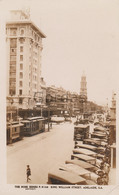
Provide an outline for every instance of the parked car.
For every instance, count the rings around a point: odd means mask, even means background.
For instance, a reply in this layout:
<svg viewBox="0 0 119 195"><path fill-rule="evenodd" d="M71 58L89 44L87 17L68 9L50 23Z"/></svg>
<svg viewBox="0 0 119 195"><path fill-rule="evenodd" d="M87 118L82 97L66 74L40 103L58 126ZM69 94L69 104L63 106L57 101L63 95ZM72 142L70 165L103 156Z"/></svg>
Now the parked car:
<svg viewBox="0 0 119 195"><path fill-rule="evenodd" d="M84 139L83 142L83 144L87 144L95 146L101 146L101 140L96 138L97 139L93 138L87 138L89 139Z"/></svg>
<svg viewBox="0 0 119 195"><path fill-rule="evenodd" d="M76 143L76 147L74 148L83 148L96 152L97 148L97 147L92 145L79 143Z"/></svg>
<svg viewBox="0 0 119 195"><path fill-rule="evenodd" d="M86 179L82 178L84 177L79 176L76 174L71 172L65 171L63 171L58 169L53 171L52 170L49 174L48 172L48 180L47 184L48 184L65 185L63 184L68 185L76 185L74 184L81 185L86 185L87 183L86 184Z"/></svg>
<svg viewBox="0 0 119 195"><path fill-rule="evenodd" d="M97 153L87 149L83 148L76 148L78 149L73 149L73 154L83 154L94 157L97 157Z"/></svg>
<svg viewBox="0 0 119 195"><path fill-rule="evenodd" d="M71 157L71 159L77 159L82 160L89 163L93 165L95 165L96 161L97 160L93 157L87 155L81 154L72 154Z"/></svg>
<svg viewBox="0 0 119 195"><path fill-rule="evenodd" d="M82 161L84 160L81 160L77 159L79 160L75 159L73 160L66 160L65 163L67 164L71 163L69 164L74 164L79 166L90 171L91 171L95 170L95 166L89 163ZM96 170L97 170L97 169L96 168Z"/></svg>
<svg viewBox="0 0 119 195"><path fill-rule="evenodd" d="M89 137L89 125L86 125L80 124L74 127L74 141L79 141L85 139Z"/></svg>
<svg viewBox="0 0 119 195"><path fill-rule="evenodd" d="M77 175L89 180L93 180L91 181L95 182L96 185L97 181L97 180L99 176L98 175L83 168L82 167L71 163L72 164L69 163L67 164L65 164L59 167L61 168L58 169L65 171L71 172L77 174Z"/></svg>
<svg viewBox="0 0 119 195"><path fill-rule="evenodd" d="M81 160L73 159L75 160L66 160L65 163L68 164L74 164L79 166L90 171L90 172L94 172L95 173L100 177L102 177L99 179L99 177L97 183L99 184L102 183L102 179L101 179L102 178L104 177L105 179L105 170L101 169L98 167L89 163L85 162ZM108 174L107 176L107 181L109 181ZM100 165L99 162L101 161L96 162ZM98 183L99 182L101 183Z"/></svg>

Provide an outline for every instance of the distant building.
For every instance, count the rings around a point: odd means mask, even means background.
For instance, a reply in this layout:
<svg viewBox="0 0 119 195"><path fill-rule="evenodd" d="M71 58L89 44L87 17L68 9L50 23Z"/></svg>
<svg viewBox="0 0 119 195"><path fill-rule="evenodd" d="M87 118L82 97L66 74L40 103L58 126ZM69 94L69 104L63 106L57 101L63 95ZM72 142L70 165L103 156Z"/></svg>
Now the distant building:
<svg viewBox="0 0 119 195"><path fill-rule="evenodd" d="M57 87L53 85L48 87L47 88L46 96L47 104L48 106L50 103L50 109L52 112L52 114L60 115L64 115L66 114L71 116L73 114L74 108L74 101L76 106L76 94L72 93L69 91L67 91L61 87Z"/></svg>
<svg viewBox="0 0 119 195"><path fill-rule="evenodd" d="M86 96L87 98L87 83L85 74L83 74L81 78L80 87L80 95L82 96Z"/></svg>
<svg viewBox="0 0 119 195"><path fill-rule="evenodd" d="M79 98L80 106L80 111L83 115L83 113L87 112L87 83L85 74L83 72L82 78L81 76L80 89L80 94Z"/></svg>
<svg viewBox="0 0 119 195"><path fill-rule="evenodd" d="M7 105L10 106L10 102L12 98L12 104L17 107L17 109L21 108L22 109L26 109L30 108L31 109L34 107L35 103L34 98L34 94L40 91L42 87L41 84L41 58L43 46L42 45L42 38L46 37L42 31L30 20L29 15L24 12L20 10L14 10L16 11L11 11L11 20L6 23L6 32L7 54Z"/></svg>
<svg viewBox="0 0 119 195"><path fill-rule="evenodd" d="M111 123L110 123L111 137L111 144L116 143L116 95L117 94L113 93L112 98L112 105L110 109Z"/></svg>
<svg viewBox="0 0 119 195"><path fill-rule="evenodd" d="M110 109L111 122L110 123L110 138L111 152L111 167L116 168L116 95L117 94L113 93L112 98L112 105Z"/></svg>

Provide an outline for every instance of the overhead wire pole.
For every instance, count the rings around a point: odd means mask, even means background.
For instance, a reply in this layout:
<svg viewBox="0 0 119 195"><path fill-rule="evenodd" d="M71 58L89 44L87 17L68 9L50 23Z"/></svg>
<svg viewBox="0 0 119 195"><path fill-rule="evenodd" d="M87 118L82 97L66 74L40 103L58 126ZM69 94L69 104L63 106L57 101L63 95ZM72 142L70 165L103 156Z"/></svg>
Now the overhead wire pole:
<svg viewBox="0 0 119 195"><path fill-rule="evenodd" d="M48 111L48 131L50 131L50 124L49 126L50 122L50 106L51 98L52 98L50 94L47 95L47 99Z"/></svg>
<svg viewBox="0 0 119 195"><path fill-rule="evenodd" d="M50 124L49 126L50 120L50 107L48 105L48 131L50 131Z"/></svg>

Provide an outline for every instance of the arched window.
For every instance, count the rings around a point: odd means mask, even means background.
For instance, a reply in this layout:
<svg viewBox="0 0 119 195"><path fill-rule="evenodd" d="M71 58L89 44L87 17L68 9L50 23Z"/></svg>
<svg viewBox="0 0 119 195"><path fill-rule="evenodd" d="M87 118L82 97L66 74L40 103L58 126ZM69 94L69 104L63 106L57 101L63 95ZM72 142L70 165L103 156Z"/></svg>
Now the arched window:
<svg viewBox="0 0 119 195"><path fill-rule="evenodd" d="M24 29L21 29L20 34L23 35L24 35Z"/></svg>

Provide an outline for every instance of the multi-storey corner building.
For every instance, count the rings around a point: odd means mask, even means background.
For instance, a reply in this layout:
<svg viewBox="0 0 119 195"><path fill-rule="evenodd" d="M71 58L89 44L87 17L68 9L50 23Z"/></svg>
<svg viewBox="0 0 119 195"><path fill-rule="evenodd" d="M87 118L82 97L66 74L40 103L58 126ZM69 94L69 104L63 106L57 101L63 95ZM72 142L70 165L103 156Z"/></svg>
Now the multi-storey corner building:
<svg viewBox="0 0 119 195"><path fill-rule="evenodd" d="M35 104L34 98L34 94L40 91L41 91L42 86L41 85L42 78L41 80L41 56L43 47L42 44L42 39L46 37L42 31L30 20L29 15L20 10L15 10L17 11L11 11L11 20L6 23L6 32L7 54L7 99L8 107L12 98L12 104L18 108L27 109L33 108Z"/></svg>

